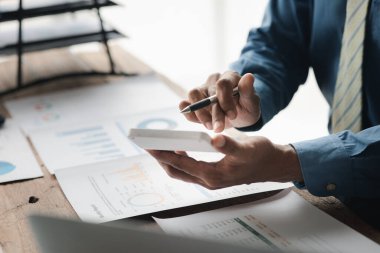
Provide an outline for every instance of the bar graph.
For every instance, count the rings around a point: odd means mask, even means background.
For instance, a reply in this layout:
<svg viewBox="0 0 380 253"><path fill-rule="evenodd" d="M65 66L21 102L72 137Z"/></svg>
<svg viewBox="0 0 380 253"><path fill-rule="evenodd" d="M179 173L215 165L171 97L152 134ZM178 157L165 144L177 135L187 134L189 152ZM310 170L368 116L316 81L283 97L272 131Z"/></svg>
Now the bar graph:
<svg viewBox="0 0 380 253"><path fill-rule="evenodd" d="M126 168L114 170L108 174L107 173L107 177L113 176L120 180L124 181L126 183L143 182L149 180L149 178L144 171L143 171L138 163L136 163Z"/></svg>
<svg viewBox="0 0 380 253"><path fill-rule="evenodd" d="M92 123L69 126L65 126L47 131L40 131L32 133L31 138L45 165L51 173L58 169L62 169L71 167L75 167L87 164L94 164L99 162L113 160L129 156L133 156L142 153L142 151L133 146L115 123L113 120Z"/></svg>
<svg viewBox="0 0 380 253"><path fill-rule="evenodd" d="M100 161L119 158L123 156L123 152L117 146L113 140L105 130L103 126L93 126L95 127L84 128L67 131L59 132L57 134L57 139L63 139L63 141L67 143L68 146L72 148L72 151L80 155L85 159Z"/></svg>

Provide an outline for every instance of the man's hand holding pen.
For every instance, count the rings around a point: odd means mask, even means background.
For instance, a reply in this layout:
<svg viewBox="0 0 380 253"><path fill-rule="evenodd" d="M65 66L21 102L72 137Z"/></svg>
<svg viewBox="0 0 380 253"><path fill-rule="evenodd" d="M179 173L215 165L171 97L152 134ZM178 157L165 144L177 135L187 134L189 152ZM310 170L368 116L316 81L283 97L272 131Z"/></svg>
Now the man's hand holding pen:
<svg viewBox="0 0 380 253"><path fill-rule="evenodd" d="M188 95L188 99L181 102L179 106L181 110L198 101L207 98L211 96L216 95L218 102L198 110L194 112L186 113L185 117L190 121L203 124L208 129L217 132L222 132L224 129L232 127L243 127L252 125L257 122L260 116L260 100L254 90L254 76L251 74L246 74L241 77L236 72L228 71L223 74L214 74L210 76L202 87L191 90ZM233 90L237 87L240 95L238 96L234 96Z"/></svg>
<svg viewBox="0 0 380 253"><path fill-rule="evenodd" d="M215 189L242 184L248 184L256 182L275 181L280 182L297 181L302 182L303 178L296 152L291 145L281 145L275 144L265 137L248 137L243 141L237 141L227 136L217 134L212 141L214 148L225 155L219 162L208 162L198 161L188 156L185 152L148 150L150 154L155 157L169 176L187 182L198 184L210 189ZM221 132L228 127L246 127L254 124L260 119L260 99L254 89L254 75L246 74L242 77L235 72L227 71L223 75L213 74L207 79L206 84L199 88L191 90L188 95L188 99L181 102L179 106L181 111L188 112L183 115L190 121L203 124L207 129ZM217 101L204 103L200 106L196 106L194 110L189 110L193 104L205 98L209 98L215 94ZM238 97L233 91L237 88L239 93Z"/></svg>

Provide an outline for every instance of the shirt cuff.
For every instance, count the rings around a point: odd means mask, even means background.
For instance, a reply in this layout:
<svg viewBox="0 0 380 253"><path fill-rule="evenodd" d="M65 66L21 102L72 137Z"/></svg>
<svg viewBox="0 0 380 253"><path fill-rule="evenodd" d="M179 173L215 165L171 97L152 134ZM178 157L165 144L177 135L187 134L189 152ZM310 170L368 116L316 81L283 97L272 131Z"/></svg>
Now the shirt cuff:
<svg viewBox="0 0 380 253"><path fill-rule="evenodd" d="M236 127L237 130L245 132L252 131L256 131L261 129L263 125L263 120L261 114L260 117L258 121L252 125L250 126L238 128Z"/></svg>
<svg viewBox="0 0 380 253"><path fill-rule="evenodd" d="M292 144L297 153L300 163L305 185L309 192L317 196L333 196L351 195L353 191L353 174L350 157L344 146L343 142L338 135L331 135L329 136L313 140L300 142Z"/></svg>

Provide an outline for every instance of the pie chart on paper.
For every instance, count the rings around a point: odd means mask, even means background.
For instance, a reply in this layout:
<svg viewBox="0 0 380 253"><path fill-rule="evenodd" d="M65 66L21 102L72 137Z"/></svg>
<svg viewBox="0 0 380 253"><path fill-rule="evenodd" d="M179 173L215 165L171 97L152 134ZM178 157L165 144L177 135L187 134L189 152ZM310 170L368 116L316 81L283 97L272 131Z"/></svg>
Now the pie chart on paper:
<svg viewBox="0 0 380 253"><path fill-rule="evenodd" d="M7 174L13 171L16 167L12 164L7 162L1 161L0 162L0 176L3 175Z"/></svg>

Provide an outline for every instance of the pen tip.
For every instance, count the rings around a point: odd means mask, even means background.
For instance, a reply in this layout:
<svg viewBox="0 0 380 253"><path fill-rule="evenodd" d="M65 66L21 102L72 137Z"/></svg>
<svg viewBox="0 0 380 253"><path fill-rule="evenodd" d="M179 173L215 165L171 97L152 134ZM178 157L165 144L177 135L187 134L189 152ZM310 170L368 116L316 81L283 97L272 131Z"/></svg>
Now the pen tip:
<svg viewBox="0 0 380 253"><path fill-rule="evenodd" d="M190 113L191 111L189 106L186 107L179 112L183 113Z"/></svg>

